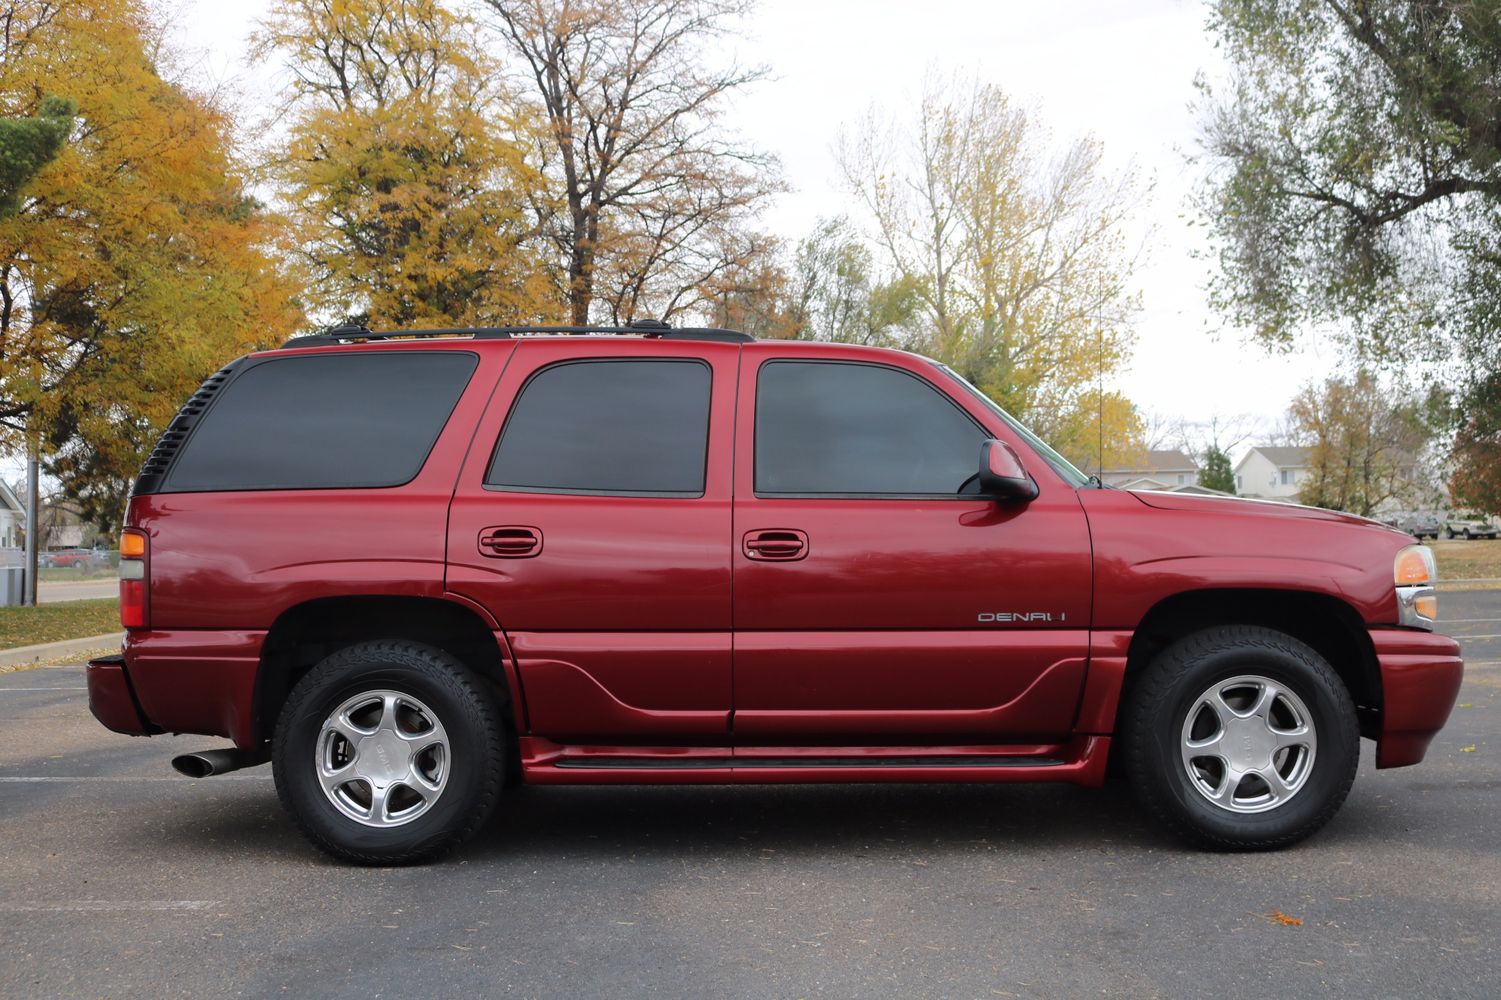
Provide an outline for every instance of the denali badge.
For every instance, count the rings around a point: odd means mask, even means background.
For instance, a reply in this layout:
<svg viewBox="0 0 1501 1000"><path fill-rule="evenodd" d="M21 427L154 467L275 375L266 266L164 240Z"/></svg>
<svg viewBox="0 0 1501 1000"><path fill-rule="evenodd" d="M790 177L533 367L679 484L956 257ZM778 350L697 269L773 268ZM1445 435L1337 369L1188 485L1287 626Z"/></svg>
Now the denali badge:
<svg viewBox="0 0 1501 1000"><path fill-rule="evenodd" d="M1005 623L1066 621L1066 613L1060 613L1056 616L1048 612L997 612L993 613L980 613L977 620L982 623Z"/></svg>

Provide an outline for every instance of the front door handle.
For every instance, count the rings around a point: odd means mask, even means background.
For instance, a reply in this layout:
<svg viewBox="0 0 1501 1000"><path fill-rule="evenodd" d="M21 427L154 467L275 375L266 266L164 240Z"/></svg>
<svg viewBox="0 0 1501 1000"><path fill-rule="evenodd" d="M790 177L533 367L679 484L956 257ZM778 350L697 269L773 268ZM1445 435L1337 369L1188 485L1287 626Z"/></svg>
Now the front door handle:
<svg viewBox="0 0 1501 1000"><path fill-rule="evenodd" d="M490 526L481 530L478 539L478 546L481 553L486 556L500 558L528 558L536 556L542 551L543 541L541 530L533 526Z"/></svg>
<svg viewBox="0 0 1501 1000"><path fill-rule="evenodd" d="M808 536L804 531L793 529L758 529L746 533L743 539L743 554L750 559L768 561L793 561L805 558L809 550Z"/></svg>

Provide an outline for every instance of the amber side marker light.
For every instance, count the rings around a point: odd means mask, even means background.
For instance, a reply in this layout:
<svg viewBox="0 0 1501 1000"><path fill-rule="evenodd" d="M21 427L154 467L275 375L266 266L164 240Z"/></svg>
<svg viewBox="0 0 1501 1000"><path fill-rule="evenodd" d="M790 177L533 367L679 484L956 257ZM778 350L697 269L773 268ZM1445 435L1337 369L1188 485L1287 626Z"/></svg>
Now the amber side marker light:
<svg viewBox="0 0 1501 1000"><path fill-rule="evenodd" d="M1411 545L1401 549L1394 560L1394 576L1399 612L1399 623L1405 626L1433 630L1437 617L1437 598L1434 586L1437 577L1435 561L1431 550L1421 545Z"/></svg>
<svg viewBox="0 0 1501 1000"><path fill-rule="evenodd" d="M124 529L120 539L119 585L120 589L120 617L122 626L126 628L144 628L147 624L147 575L146 571L147 535L137 529Z"/></svg>

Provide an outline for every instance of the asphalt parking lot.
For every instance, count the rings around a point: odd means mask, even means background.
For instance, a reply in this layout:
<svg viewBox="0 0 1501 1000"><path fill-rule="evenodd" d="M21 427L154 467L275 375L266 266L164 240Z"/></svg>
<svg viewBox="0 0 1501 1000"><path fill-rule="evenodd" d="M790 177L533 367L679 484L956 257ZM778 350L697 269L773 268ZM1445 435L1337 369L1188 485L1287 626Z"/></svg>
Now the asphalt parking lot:
<svg viewBox="0 0 1501 1000"><path fill-rule="evenodd" d="M1442 595L1446 628L1463 639L1470 668L1454 716L1420 767L1374 772L1370 744L1344 811L1312 842L1274 855L1221 855L1184 849L1144 820L1123 788L1095 792L1059 786L793 786L738 788L521 789L503 803L501 817L476 843L434 867L382 870L340 867L305 845L281 813L266 767L201 781L176 777L167 764L173 753L214 745L202 737L130 739L105 732L87 712L81 667L0 675L0 993L7 997L240 996L1058 997L1501 996L1501 590Z"/></svg>

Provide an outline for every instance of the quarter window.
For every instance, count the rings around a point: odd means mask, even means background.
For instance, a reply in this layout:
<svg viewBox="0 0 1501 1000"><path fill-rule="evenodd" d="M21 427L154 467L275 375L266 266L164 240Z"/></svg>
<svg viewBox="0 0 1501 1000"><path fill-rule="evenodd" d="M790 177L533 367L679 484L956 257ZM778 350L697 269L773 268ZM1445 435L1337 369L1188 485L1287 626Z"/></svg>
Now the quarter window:
<svg viewBox="0 0 1501 1000"><path fill-rule="evenodd" d="M755 490L762 495L847 495L952 496L976 477L984 431L954 403L922 379L897 369L867 364L768 361L760 370L757 386L755 449Z"/></svg>
<svg viewBox="0 0 1501 1000"><path fill-rule="evenodd" d="M541 370L526 383L508 418L486 478L486 486L519 491L660 496L701 496L704 490L707 449L711 372L705 362L690 360L623 359L566 362Z"/></svg>
<svg viewBox="0 0 1501 1000"><path fill-rule="evenodd" d="M392 487L415 478L475 369L479 358L468 352L371 351L270 359L247 368L221 390L171 466L165 486L166 492Z"/></svg>

